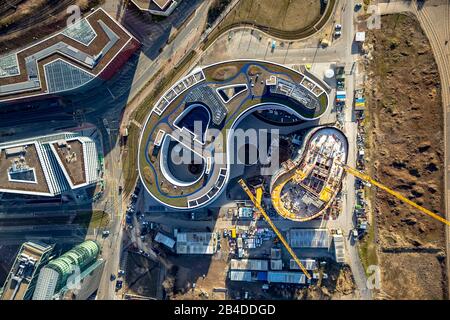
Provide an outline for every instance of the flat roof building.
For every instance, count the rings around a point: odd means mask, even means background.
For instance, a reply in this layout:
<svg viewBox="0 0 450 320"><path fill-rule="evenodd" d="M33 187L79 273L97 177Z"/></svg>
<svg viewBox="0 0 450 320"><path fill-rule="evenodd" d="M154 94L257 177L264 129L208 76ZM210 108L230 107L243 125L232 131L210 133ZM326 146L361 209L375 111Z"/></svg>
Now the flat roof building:
<svg viewBox="0 0 450 320"><path fill-rule="evenodd" d="M270 260L271 266L271 270L282 270L283 268L283 263L281 259L276 259L278 260Z"/></svg>
<svg viewBox="0 0 450 320"><path fill-rule="evenodd" d="M31 45L16 52L0 56L0 102L60 93L83 88L89 89L101 82L95 79L107 80L114 74L139 46L139 42L124 28L102 9L99 8L77 22L68 24L66 28L50 36L35 42Z"/></svg>
<svg viewBox="0 0 450 320"><path fill-rule="evenodd" d="M265 109L271 104L284 111L305 121L318 119L326 112L331 104L329 97L331 89L326 83L307 72L300 72L281 65L265 61L249 60L236 60L217 63L201 68L196 68L179 80L159 96L147 118L145 127L140 136L140 155L151 154L151 157L139 157L139 173L144 187L153 198L160 203L173 209L188 210L203 207L214 201L221 195L230 179L231 159L223 149L231 135L231 129L250 113L250 109ZM186 161L177 164L171 160L170 154L178 149L179 139L183 140L182 154L190 156L195 159L199 158L197 174L182 174L190 172L186 168ZM218 129L223 131L220 137L209 143L208 130ZM266 80L275 75L277 85L268 87ZM248 210L242 209L240 215L249 215ZM160 130L164 130L166 134L161 138ZM158 185L163 188L149 187Z"/></svg>
<svg viewBox="0 0 450 320"><path fill-rule="evenodd" d="M291 229L288 235L288 240L292 248L322 248L327 249L329 248L330 238L329 233L327 229Z"/></svg>
<svg viewBox="0 0 450 320"><path fill-rule="evenodd" d="M177 236L176 249L177 254L214 254L217 250L217 233L199 232L178 232Z"/></svg>
<svg viewBox="0 0 450 320"><path fill-rule="evenodd" d="M238 217L244 219L251 219L253 216L253 208L247 207L240 207L238 210Z"/></svg>
<svg viewBox="0 0 450 320"><path fill-rule="evenodd" d="M154 240L159 243L163 244L168 247L168 248L173 249L175 244L175 240L165 235L160 232L158 232L155 237Z"/></svg>
<svg viewBox="0 0 450 320"><path fill-rule="evenodd" d="M230 269L233 270L241 270L260 271L267 271L268 269L268 260L250 259L231 259L230 264Z"/></svg>
<svg viewBox="0 0 450 320"><path fill-rule="evenodd" d="M64 300L86 300L94 295L98 288L99 287L105 264L105 262L103 259L99 259L82 272L79 279L79 285L73 286L68 284L60 290L57 294L53 296L53 299Z"/></svg>
<svg viewBox="0 0 450 320"><path fill-rule="evenodd" d="M307 271L312 271L317 269L317 261L313 259L300 259L300 261ZM290 259L290 269L293 270L300 270L300 268L294 259Z"/></svg>
<svg viewBox="0 0 450 320"><path fill-rule="evenodd" d="M306 282L306 278L305 274L298 272L276 271L269 271L267 275L267 281L270 283L279 283L300 284L305 284Z"/></svg>
<svg viewBox="0 0 450 320"><path fill-rule="evenodd" d="M272 259L281 259L281 249L279 248L271 248L271 252L270 257Z"/></svg>
<svg viewBox="0 0 450 320"><path fill-rule="evenodd" d="M65 192L95 184L99 179L99 168L97 147L94 141L77 133L66 132L56 134L2 143L0 145L0 192L42 196L55 196Z"/></svg>
<svg viewBox="0 0 450 320"><path fill-rule="evenodd" d="M182 0L131 0L140 10L149 12L150 14L162 16L169 16L175 9Z"/></svg>
<svg viewBox="0 0 450 320"><path fill-rule="evenodd" d="M37 242L30 241L24 243L21 247L19 251L4 285L0 300L29 300L32 296L36 285L37 277L41 268L49 259L54 246L52 246Z"/></svg>
<svg viewBox="0 0 450 320"><path fill-rule="evenodd" d="M253 281L251 272L249 271L230 271L229 273L229 277L231 281L238 281L251 282Z"/></svg>
<svg viewBox="0 0 450 320"><path fill-rule="evenodd" d="M344 238L342 234L337 234L333 235L333 245L335 261L339 263L344 263L345 261L345 249Z"/></svg>

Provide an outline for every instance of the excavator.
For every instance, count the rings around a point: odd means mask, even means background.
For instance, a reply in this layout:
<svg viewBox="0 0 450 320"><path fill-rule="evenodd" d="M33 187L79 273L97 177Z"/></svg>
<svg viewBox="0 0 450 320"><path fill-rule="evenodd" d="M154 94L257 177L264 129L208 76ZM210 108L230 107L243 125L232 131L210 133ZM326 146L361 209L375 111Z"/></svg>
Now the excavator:
<svg viewBox="0 0 450 320"><path fill-rule="evenodd" d="M308 279L311 279L311 276L301 262L284 237L272 221L262 206L261 202L263 194L262 186L256 187L256 197L251 191L244 180L241 178L238 182L251 200L258 211L265 219L294 260ZM408 204L425 214L449 226L450 226L450 221L408 199L399 193L385 186L368 175L357 170L345 164L340 164L346 172L364 181L381 189L403 202Z"/></svg>

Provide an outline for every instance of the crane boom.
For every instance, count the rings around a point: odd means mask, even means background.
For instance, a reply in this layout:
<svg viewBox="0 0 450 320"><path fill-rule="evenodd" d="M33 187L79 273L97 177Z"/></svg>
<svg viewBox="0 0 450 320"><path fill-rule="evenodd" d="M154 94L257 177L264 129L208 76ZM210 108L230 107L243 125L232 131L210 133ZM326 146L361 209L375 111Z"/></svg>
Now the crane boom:
<svg viewBox="0 0 450 320"><path fill-rule="evenodd" d="M400 200L408 204L417 209L423 213L449 226L450 226L450 221L449 221L433 212L421 206L405 197L399 193L385 186L379 182L375 180L368 175L346 165L343 166L345 171L365 181L370 183L383 190Z"/></svg>
<svg viewBox="0 0 450 320"><path fill-rule="evenodd" d="M248 196L255 206L263 216L269 225L273 230L282 243L300 268L308 279L311 279L311 275L309 273L300 261L299 259L288 243L278 229L274 224L261 205L261 201L259 201L253 194L243 179L239 179L238 183L239 183ZM257 190L257 194L261 194L262 196L261 190Z"/></svg>

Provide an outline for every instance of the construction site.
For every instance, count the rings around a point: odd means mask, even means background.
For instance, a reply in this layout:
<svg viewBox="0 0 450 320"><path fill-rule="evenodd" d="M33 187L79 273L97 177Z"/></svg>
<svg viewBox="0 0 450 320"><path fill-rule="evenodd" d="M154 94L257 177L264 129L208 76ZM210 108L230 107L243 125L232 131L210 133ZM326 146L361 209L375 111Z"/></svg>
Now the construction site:
<svg viewBox="0 0 450 320"><path fill-rule="evenodd" d="M13 105L38 99L13 116L13 108L4 112L13 123L9 126L4 119L0 147L0 210L0 248L12 242L15 249L2 250L0 299L15 300L101 299L148 300L303 300L448 299L449 291L448 194L446 108L448 104L448 55L450 23L441 29L431 27L437 10L444 12L442 21L449 23L450 1L294 1L203 1L191 0L72 1L85 13L76 25L64 25L66 1L9 0L9 5L0 4L0 102ZM72 287L74 269L80 271L82 287ZM41 136L41 125L53 133ZM35 110L35 120L25 109ZM382 27L373 27L378 17ZM52 214L59 205L62 214Z"/></svg>
<svg viewBox="0 0 450 320"><path fill-rule="evenodd" d="M305 153L299 159L289 160L282 165L282 169L272 177L272 189L271 196L274 207L280 215L286 218L297 221L307 221L322 215L339 190L344 171L341 165L346 162L348 146L345 136L338 130L331 128L324 128L316 131L310 138L304 147Z"/></svg>

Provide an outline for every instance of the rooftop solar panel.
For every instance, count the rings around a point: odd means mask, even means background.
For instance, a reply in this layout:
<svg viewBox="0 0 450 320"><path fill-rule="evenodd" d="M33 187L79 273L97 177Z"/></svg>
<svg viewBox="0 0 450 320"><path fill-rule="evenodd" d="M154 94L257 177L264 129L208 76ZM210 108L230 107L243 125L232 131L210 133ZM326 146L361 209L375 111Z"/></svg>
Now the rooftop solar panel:
<svg viewBox="0 0 450 320"><path fill-rule="evenodd" d="M17 75L19 74L19 70L15 54L12 54L1 57L0 58L0 77L7 77Z"/></svg>
<svg viewBox="0 0 450 320"><path fill-rule="evenodd" d="M51 62L45 66L45 72L48 86L48 90L50 93L73 89L82 85L94 78L93 75L90 74L77 67L74 66L62 60L56 60Z"/></svg>
<svg viewBox="0 0 450 320"><path fill-rule="evenodd" d="M96 37L96 33L95 32L88 22L84 19L70 26L62 32L62 34L87 46L88 46L91 41Z"/></svg>

